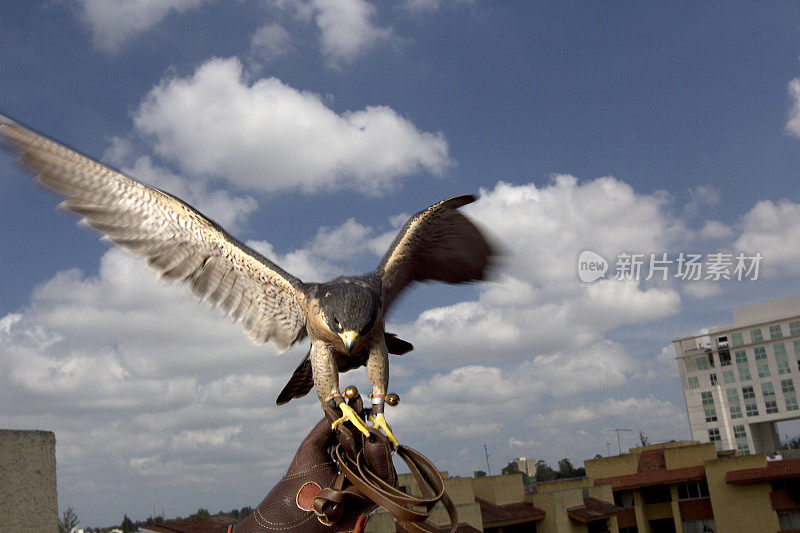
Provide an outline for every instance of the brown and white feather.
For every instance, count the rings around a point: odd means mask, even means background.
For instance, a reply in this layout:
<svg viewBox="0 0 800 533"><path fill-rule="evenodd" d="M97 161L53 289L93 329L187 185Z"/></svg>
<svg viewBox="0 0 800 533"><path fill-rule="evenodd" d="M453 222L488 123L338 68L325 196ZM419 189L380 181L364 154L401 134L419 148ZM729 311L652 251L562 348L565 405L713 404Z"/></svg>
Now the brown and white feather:
<svg viewBox="0 0 800 533"><path fill-rule="evenodd" d="M377 271L381 275L384 313L401 291L414 281L435 280L453 284L484 279L493 251L487 240L475 224L457 209L476 200L473 195L462 195L445 200L415 214L403 226L385 255Z"/></svg>
<svg viewBox="0 0 800 533"><path fill-rule="evenodd" d="M253 341L260 343L271 341L280 349L286 349L306 335L300 281L231 236L215 223L181 200L153 187L138 182L106 166L22 126L0 115L0 139L19 156L19 160L37 173L36 182L66 197L62 205L80 216L83 223L97 229L109 240L130 251L147 259L148 264L160 272L162 279L185 282L197 297L220 308L235 320L240 321Z"/></svg>

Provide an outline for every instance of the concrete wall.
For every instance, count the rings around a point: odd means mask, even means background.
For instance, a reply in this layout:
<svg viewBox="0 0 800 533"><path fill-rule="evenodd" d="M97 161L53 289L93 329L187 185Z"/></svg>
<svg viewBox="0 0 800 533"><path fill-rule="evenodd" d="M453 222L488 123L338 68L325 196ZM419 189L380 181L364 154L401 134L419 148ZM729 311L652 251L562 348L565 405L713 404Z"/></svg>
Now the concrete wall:
<svg viewBox="0 0 800 533"><path fill-rule="evenodd" d="M58 533L58 514L55 451L55 436L53 432L43 431L0 430L0 532L17 533Z"/></svg>

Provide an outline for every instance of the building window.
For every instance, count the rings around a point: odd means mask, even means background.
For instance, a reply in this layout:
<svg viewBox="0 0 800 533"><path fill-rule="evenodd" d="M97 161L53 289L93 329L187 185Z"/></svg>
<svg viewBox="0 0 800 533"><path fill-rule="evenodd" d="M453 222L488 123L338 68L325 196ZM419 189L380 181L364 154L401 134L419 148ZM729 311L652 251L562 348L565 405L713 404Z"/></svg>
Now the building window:
<svg viewBox="0 0 800 533"><path fill-rule="evenodd" d="M787 353L784 343L776 343L773 348L775 354L776 362L777 369L779 374L786 374L790 372Z"/></svg>
<svg viewBox="0 0 800 533"><path fill-rule="evenodd" d="M704 479L703 481L678 484L677 486L678 500L689 500L705 498L709 498L709 491L707 483ZM717 441L719 438L719 431L717 430Z"/></svg>
<svg viewBox="0 0 800 533"><path fill-rule="evenodd" d="M734 383L735 381L735 376L733 370L724 370L722 373L724 383L728 384L729 383Z"/></svg>
<svg viewBox="0 0 800 533"><path fill-rule="evenodd" d="M719 352L720 366L731 366L731 356L729 348L725 347L720 347Z"/></svg>
<svg viewBox="0 0 800 533"><path fill-rule="evenodd" d="M754 347L754 351L758 374L759 378L769 377L770 375L769 364L767 360L766 349L762 346Z"/></svg>
<svg viewBox="0 0 800 533"><path fill-rule="evenodd" d="M790 334L791 335L800 335L800 321L789 322Z"/></svg>
<svg viewBox="0 0 800 533"><path fill-rule="evenodd" d="M701 392L702 405L704 409L705 415L705 421L708 422L717 421L717 417L712 394L711 392Z"/></svg>
<svg viewBox="0 0 800 533"><path fill-rule="evenodd" d="M798 404L795 390L792 379L786 379L781 381L781 387L783 394L787 411L798 410Z"/></svg>
<svg viewBox="0 0 800 533"><path fill-rule="evenodd" d="M722 451L722 445L720 433L718 428L710 428L708 430L709 442L715 443L716 451Z"/></svg>
<svg viewBox="0 0 800 533"><path fill-rule="evenodd" d="M741 443L737 442L737 448L742 455L750 455L750 451L749 446L745 443Z"/></svg>
<svg viewBox="0 0 800 533"><path fill-rule="evenodd" d="M711 387L712 386L716 386L718 382L717 376L716 373L712 373L709 375Z"/></svg>
<svg viewBox="0 0 800 533"><path fill-rule="evenodd" d="M695 389L699 388L699 381L697 376L692 376L687 379L689 389Z"/></svg>
<svg viewBox="0 0 800 533"><path fill-rule="evenodd" d="M800 340L794 340L793 342L794 354L800 358Z"/></svg>
<svg viewBox="0 0 800 533"><path fill-rule="evenodd" d="M755 398L754 388L751 386L747 386L742 388L742 395L744 400L745 406L745 411L747 416L756 416L759 414L757 408L757 404Z"/></svg>
<svg viewBox="0 0 800 533"><path fill-rule="evenodd" d="M800 529L800 510L792 510L788 511L778 511L778 516L780 528L782 530L795 530Z"/></svg>
<svg viewBox="0 0 800 533"><path fill-rule="evenodd" d="M776 325L771 325L769 326L770 336L771 339L779 339L783 337L781 326L780 324L774 324Z"/></svg>
<svg viewBox="0 0 800 533"><path fill-rule="evenodd" d="M727 400L732 419L742 418L742 414L741 407L739 399L738 392L735 388L726 389Z"/></svg>
<svg viewBox="0 0 800 533"><path fill-rule="evenodd" d="M696 362L697 370L706 370L709 368L708 363L708 359L705 357L698 357L697 359L696 357Z"/></svg>
<svg viewBox="0 0 800 533"><path fill-rule="evenodd" d="M734 425L733 428L734 436L736 443L737 449L744 455L750 455L749 447L747 441L747 436L746 429L744 425Z"/></svg>
<svg viewBox="0 0 800 533"><path fill-rule="evenodd" d="M762 333L760 328L756 328L751 330L750 331L750 337L751 343L756 343L763 342L763 338Z"/></svg>
<svg viewBox="0 0 800 533"><path fill-rule="evenodd" d="M700 520L687 521L683 522L683 533L716 533L716 528L714 519L698 519Z"/></svg>
<svg viewBox="0 0 800 533"><path fill-rule="evenodd" d="M655 485L653 486L644 487L640 489L641 494L645 503L656 503L671 502L671 493L669 485Z"/></svg>
<svg viewBox="0 0 800 533"><path fill-rule="evenodd" d="M785 397L785 402L787 411L796 410L800 409L799 408L798 403L796 397Z"/></svg>
<svg viewBox="0 0 800 533"><path fill-rule="evenodd" d="M735 353L736 363L737 361L737 367L739 374L739 381L745 381L750 380L751 378L746 352L745 350L737 350Z"/></svg>
<svg viewBox="0 0 800 533"><path fill-rule="evenodd" d="M762 395L765 403L765 409L767 414L777 413L778 409L775 392L772 383L767 382L761 384L762 391Z"/></svg>
<svg viewBox="0 0 800 533"><path fill-rule="evenodd" d="M736 347L741 346L745 343L743 341L743 337L741 332L739 332L731 334L731 343L733 347ZM800 326L800 322L798 322L799 327Z"/></svg>
<svg viewBox="0 0 800 533"><path fill-rule="evenodd" d="M621 491L619 492L614 492L614 503L619 507L623 508L627 508L634 507L634 497L632 491Z"/></svg>

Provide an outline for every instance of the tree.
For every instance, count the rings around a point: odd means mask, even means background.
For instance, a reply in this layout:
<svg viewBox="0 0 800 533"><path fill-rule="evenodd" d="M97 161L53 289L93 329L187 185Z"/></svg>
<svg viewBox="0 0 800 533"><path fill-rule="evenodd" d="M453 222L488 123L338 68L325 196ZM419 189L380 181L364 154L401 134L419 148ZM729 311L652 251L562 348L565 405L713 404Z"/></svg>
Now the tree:
<svg viewBox="0 0 800 533"><path fill-rule="evenodd" d="M504 475L516 474L520 474L521 472L518 465L515 461L511 461L502 469L501 473Z"/></svg>
<svg viewBox="0 0 800 533"><path fill-rule="evenodd" d="M568 458L563 458L558 461L558 468L559 466L558 475L559 478L570 478L575 477L575 469L571 462Z"/></svg>
<svg viewBox="0 0 800 533"><path fill-rule="evenodd" d="M59 521L59 533L70 533L72 529L78 525L79 521L72 507L69 507L62 513L62 517Z"/></svg>
<svg viewBox="0 0 800 533"><path fill-rule="evenodd" d="M543 460L538 460L536 466L536 476L537 482L545 482L555 480L557 476L556 472Z"/></svg>
<svg viewBox="0 0 800 533"><path fill-rule="evenodd" d="M480 470L476 470L475 472L474 470L474 477L477 478L486 477L487 475L488 474L484 471Z"/></svg>
<svg viewBox="0 0 800 533"><path fill-rule="evenodd" d="M125 514L120 528L123 533L134 533L137 529L132 522L129 517Z"/></svg>

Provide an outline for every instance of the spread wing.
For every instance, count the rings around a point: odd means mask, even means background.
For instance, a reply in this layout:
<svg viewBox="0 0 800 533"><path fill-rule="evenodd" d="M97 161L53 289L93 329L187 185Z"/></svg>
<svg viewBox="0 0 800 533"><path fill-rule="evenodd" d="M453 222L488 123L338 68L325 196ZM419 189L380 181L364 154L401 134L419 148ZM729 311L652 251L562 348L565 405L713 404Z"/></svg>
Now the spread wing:
<svg viewBox="0 0 800 533"><path fill-rule="evenodd" d="M166 279L185 282L199 298L219 307L236 321L240 321L252 339L258 343L270 341L283 350L306 335L304 313L298 301L300 281L226 233L222 228L182 201L164 192L131 179L112 169L19 125L0 114L0 138L8 148L19 155L20 161L37 173L37 182L67 197L62 205L81 216L82 221L103 233L107 239L141 256Z"/></svg>
<svg viewBox="0 0 800 533"><path fill-rule="evenodd" d="M382 279L384 310L388 308L399 293L413 281L437 280L453 284L483 279L488 269L489 261L493 252L487 240L477 227L457 209L476 200L473 195L462 195L445 200L417 213L408 220L400 231L384 257L377 271Z"/></svg>

